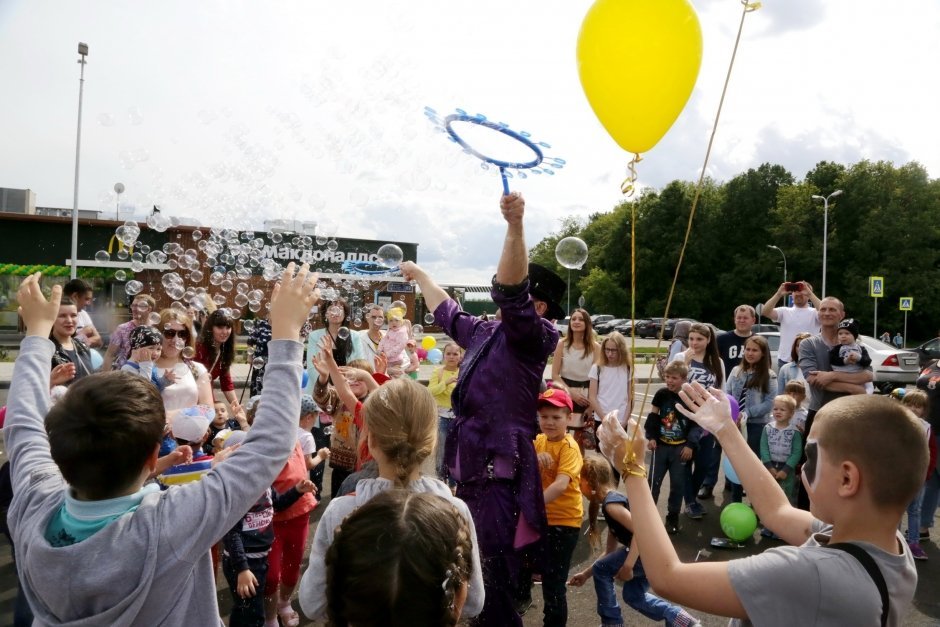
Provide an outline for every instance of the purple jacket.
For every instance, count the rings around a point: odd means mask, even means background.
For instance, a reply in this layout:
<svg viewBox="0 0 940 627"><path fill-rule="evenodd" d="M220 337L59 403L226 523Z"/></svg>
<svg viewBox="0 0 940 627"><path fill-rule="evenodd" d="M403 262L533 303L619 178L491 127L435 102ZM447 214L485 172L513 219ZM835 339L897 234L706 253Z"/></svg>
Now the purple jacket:
<svg viewBox="0 0 940 627"><path fill-rule="evenodd" d="M542 530L545 525L544 499L533 443L537 425L537 399L547 360L557 345L559 334L550 321L540 318L529 295L527 281L516 294L508 295L495 287L490 294L501 311L501 321L484 321L460 309L455 301L447 299L435 310L435 320L466 352L452 399L455 421L447 440L444 459L451 477L460 483L475 483L488 478L517 483L519 504L522 514L533 529Z"/></svg>

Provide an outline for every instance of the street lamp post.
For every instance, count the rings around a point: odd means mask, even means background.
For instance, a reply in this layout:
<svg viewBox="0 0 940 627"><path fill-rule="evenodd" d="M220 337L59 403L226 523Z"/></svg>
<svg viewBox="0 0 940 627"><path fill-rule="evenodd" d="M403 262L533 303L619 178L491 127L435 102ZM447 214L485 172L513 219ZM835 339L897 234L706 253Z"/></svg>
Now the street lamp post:
<svg viewBox="0 0 940 627"><path fill-rule="evenodd" d="M79 98L75 166L72 223L71 278L75 279L77 275L78 233L78 205L81 137L83 93L84 79L84 68L87 62L88 44L80 42L78 46L78 52L80 56L78 62L81 66L80 77L80 87Z"/></svg>
<svg viewBox="0 0 940 627"><path fill-rule="evenodd" d="M114 191L117 197L116 206L116 213L115 220L119 221L120 202L120 198L121 194L125 191L125 187L123 183L119 182L114 185Z"/></svg>
<svg viewBox="0 0 940 627"><path fill-rule="evenodd" d="M823 252L822 283L822 297L825 298L826 294L827 270L827 257L828 235L828 208L830 199L838 196L842 194L844 190L837 190L826 196L814 195L811 197L815 200L821 200L824 204L824 229Z"/></svg>
<svg viewBox="0 0 940 627"><path fill-rule="evenodd" d="M783 251L778 246L774 245L767 245L768 248L777 250L782 255L783 259L783 272L784 282L788 281L787 280L787 264L786 257Z"/></svg>

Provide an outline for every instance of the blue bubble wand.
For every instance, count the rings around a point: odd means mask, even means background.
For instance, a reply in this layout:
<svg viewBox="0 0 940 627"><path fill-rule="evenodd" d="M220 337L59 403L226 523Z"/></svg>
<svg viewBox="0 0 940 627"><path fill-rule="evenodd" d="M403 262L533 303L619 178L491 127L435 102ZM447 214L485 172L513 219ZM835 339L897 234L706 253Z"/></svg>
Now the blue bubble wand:
<svg viewBox="0 0 940 627"><path fill-rule="evenodd" d="M456 109L454 113L441 118L432 107L424 107L425 116L443 132L447 134L449 139L460 146L465 153L473 155L483 162L482 167L487 170L490 164L499 168L505 196L510 193L508 179L515 176L524 179L528 177L527 170L532 174L545 174L551 176L566 165L566 160L556 157L546 157L542 149L551 149L551 145L543 141L535 141L528 132L512 130L507 123L489 121L485 115L479 113L471 115L462 109ZM528 161L508 161L489 156L475 149L457 133L453 126L455 122L464 122L491 129L519 142L533 152L533 158Z"/></svg>

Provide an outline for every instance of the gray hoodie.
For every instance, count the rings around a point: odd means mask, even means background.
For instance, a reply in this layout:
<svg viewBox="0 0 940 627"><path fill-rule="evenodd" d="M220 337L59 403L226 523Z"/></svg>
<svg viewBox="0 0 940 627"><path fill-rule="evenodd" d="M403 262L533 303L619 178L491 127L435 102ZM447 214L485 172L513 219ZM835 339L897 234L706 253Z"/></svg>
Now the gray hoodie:
<svg viewBox="0 0 940 627"><path fill-rule="evenodd" d="M310 551L308 567L302 577L298 593L301 607L306 616L312 619L318 619L326 615L326 573L325 556L333 540L335 530L346 517L379 493L394 488L394 483L386 478L362 479L357 483L355 493L332 500L323 514L316 528L313 544ZM446 484L435 478L421 477L409 484L408 489L414 492L435 494L444 498L453 504L468 523L473 548L472 555L472 573L468 588L468 596L462 612L463 618L477 616L483 608L484 596L482 573L475 527L467 505L461 500L454 497Z"/></svg>
<svg viewBox="0 0 940 627"><path fill-rule="evenodd" d="M265 373L265 396L280 399L275 403L264 403L244 444L225 462L205 475L200 481L145 496L136 510L125 514L84 541L66 547L53 547L44 539L47 523L63 504L68 487L51 457L43 421L49 405L49 380L53 343L44 338L26 337L15 365L4 434L11 463L14 498L7 515L16 548L19 576L37 625L100 626L221 625L209 550L252 506L282 469L295 442L300 400L302 344L283 340L270 342L270 359Z"/></svg>

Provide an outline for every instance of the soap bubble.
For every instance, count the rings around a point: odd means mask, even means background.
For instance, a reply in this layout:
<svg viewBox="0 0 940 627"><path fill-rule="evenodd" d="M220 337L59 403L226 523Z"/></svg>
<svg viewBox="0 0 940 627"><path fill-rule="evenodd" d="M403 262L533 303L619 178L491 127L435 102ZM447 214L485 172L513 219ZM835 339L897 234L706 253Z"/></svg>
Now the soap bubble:
<svg viewBox="0 0 940 627"><path fill-rule="evenodd" d="M249 319L250 320L244 320L242 324L242 329L244 333L251 333L254 328L254 321Z"/></svg>
<svg viewBox="0 0 940 627"><path fill-rule="evenodd" d="M160 322L160 314L156 312L151 312L148 317L147 322L148 326L158 326Z"/></svg>
<svg viewBox="0 0 940 627"><path fill-rule="evenodd" d="M555 249L556 260L564 267L570 269L581 269L588 257L588 248L585 242L579 238L575 237L566 237L559 241Z"/></svg>
<svg viewBox="0 0 940 627"><path fill-rule="evenodd" d="M331 251L336 251L338 248L338 242L334 239L332 239L327 242L327 248Z"/></svg>
<svg viewBox="0 0 940 627"><path fill-rule="evenodd" d="M110 261L110 255L107 251L103 250L99 250L95 255L95 261L98 263L104 263Z"/></svg>
<svg viewBox="0 0 940 627"><path fill-rule="evenodd" d="M120 269L115 272L114 276L116 280L120 281L124 281L126 278L126 272L122 269Z"/></svg>
<svg viewBox="0 0 940 627"><path fill-rule="evenodd" d="M362 326L362 318L358 317L354 318L353 323L354 327L359 328Z"/></svg>
<svg viewBox="0 0 940 627"><path fill-rule="evenodd" d="M424 323L430 325L434 323L434 314L432 313L426 313L424 317Z"/></svg>
<svg viewBox="0 0 940 627"><path fill-rule="evenodd" d="M347 340L350 336L350 331L346 326L338 328L340 329L337 332L337 338L341 340Z"/></svg>
<svg viewBox="0 0 940 627"><path fill-rule="evenodd" d="M379 263L389 269L397 268L403 259L403 252L401 248L394 244L385 244L379 248L377 255Z"/></svg>
<svg viewBox="0 0 940 627"><path fill-rule="evenodd" d="M197 229L192 232L191 236L194 241L198 241L202 239L203 233L199 230Z"/></svg>
<svg viewBox="0 0 940 627"><path fill-rule="evenodd" d="M128 259L129 255L129 253L127 249L126 249L121 248L117 253L117 255L118 259L123 261Z"/></svg>
<svg viewBox="0 0 940 627"><path fill-rule="evenodd" d="M193 359L195 356L195 349L189 346L185 346L181 351L181 355L183 359Z"/></svg>
<svg viewBox="0 0 940 627"><path fill-rule="evenodd" d="M423 334L424 333L424 329L422 325L418 324L412 326L412 332L414 336L418 336Z"/></svg>
<svg viewBox="0 0 940 627"><path fill-rule="evenodd" d="M133 296L140 293L143 289L143 285L140 281L134 280L130 280L125 286L125 290L127 294Z"/></svg>
<svg viewBox="0 0 940 627"><path fill-rule="evenodd" d="M320 246L326 245L329 239L326 235L322 234L317 234L315 237L316 244Z"/></svg>
<svg viewBox="0 0 940 627"><path fill-rule="evenodd" d="M256 357L252 360L251 365L253 369L258 370L263 369L265 365L265 360L261 357Z"/></svg>
<svg viewBox="0 0 940 627"><path fill-rule="evenodd" d="M144 268L143 262L135 259L131 262L130 266L132 271L136 273L142 272Z"/></svg>

